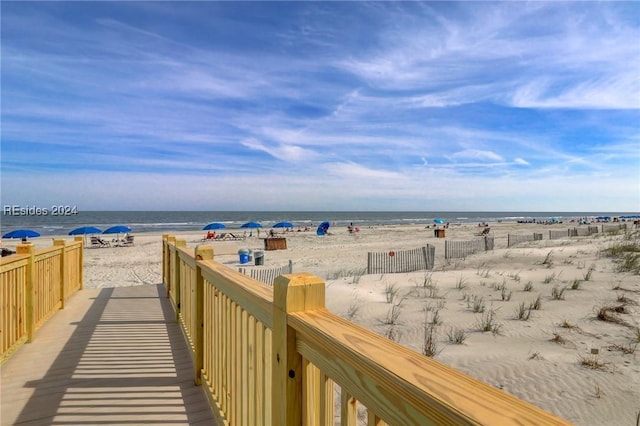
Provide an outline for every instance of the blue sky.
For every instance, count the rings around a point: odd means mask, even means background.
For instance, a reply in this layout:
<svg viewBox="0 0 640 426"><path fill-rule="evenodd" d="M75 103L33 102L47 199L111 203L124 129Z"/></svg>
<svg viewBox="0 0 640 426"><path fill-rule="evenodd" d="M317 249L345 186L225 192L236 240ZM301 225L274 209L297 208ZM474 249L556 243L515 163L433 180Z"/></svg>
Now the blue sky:
<svg viewBox="0 0 640 426"><path fill-rule="evenodd" d="M68 203L82 210L403 210L640 211L640 3L636 2L370 2L2 2L1 126L2 204L49 206Z"/></svg>

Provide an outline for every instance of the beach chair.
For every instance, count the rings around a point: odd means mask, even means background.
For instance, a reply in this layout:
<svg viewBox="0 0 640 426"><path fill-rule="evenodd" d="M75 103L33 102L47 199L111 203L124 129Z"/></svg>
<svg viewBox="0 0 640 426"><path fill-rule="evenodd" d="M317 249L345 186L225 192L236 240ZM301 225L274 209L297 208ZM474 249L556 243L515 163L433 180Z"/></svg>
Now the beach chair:
<svg viewBox="0 0 640 426"><path fill-rule="evenodd" d="M218 235L214 232L211 232L209 231L202 240L203 241L213 240L218 239Z"/></svg>
<svg viewBox="0 0 640 426"><path fill-rule="evenodd" d="M112 245L108 242L103 240L96 236L91 236L91 247L96 248L109 247Z"/></svg>
<svg viewBox="0 0 640 426"><path fill-rule="evenodd" d="M134 236L132 235L127 235L124 240L121 241L121 246L133 246L134 244Z"/></svg>
<svg viewBox="0 0 640 426"><path fill-rule="evenodd" d="M3 248L1 250L1 256L4 257L9 256L16 253L15 252L9 249Z"/></svg>

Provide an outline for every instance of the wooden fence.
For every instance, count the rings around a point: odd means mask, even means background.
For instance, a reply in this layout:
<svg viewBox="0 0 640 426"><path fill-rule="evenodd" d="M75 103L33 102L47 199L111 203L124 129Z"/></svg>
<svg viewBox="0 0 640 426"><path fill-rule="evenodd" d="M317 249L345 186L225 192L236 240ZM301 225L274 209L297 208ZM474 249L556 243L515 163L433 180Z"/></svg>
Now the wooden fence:
<svg viewBox="0 0 640 426"><path fill-rule="evenodd" d="M588 226L586 227L578 227L570 228L566 230L549 230L549 240L571 237L588 236L598 233L598 226ZM619 225L613 225L617 231ZM603 227L603 232L605 232L604 229L604 224Z"/></svg>
<svg viewBox="0 0 640 426"><path fill-rule="evenodd" d="M569 237L569 230L549 230L549 239L551 240L565 238Z"/></svg>
<svg viewBox="0 0 640 426"><path fill-rule="evenodd" d="M508 240L507 247L511 247L521 243L543 240L543 233L532 233L532 234L522 235L512 234L508 234Z"/></svg>
<svg viewBox="0 0 640 426"><path fill-rule="evenodd" d="M69 243L62 239L56 239L52 247L38 250L31 244L21 244L17 246L17 254L0 258L0 361L4 363L22 344L33 341L35 332L57 311L64 308L65 302L71 295L82 288L83 278L83 244L82 237L76 237L75 242Z"/></svg>
<svg viewBox="0 0 640 426"><path fill-rule="evenodd" d="M620 223L616 224L603 224L602 227L602 231L603 233L614 232L623 231L627 229L627 224L625 223L622 224Z"/></svg>
<svg viewBox="0 0 640 426"><path fill-rule="evenodd" d="M191 346L195 383L203 385L220 425L275 426L313 425L332 426L338 416L341 425L352 426L358 425L357 410L359 403L367 409L368 425L476 425L480 424L521 425L564 425L568 423L491 385L485 384L333 314L325 308L325 284L320 278L304 273L282 275L270 287L214 261L212 247L203 245L187 250L185 242L163 235L163 279L173 304L179 309L177 317ZM338 412L334 408L334 384L341 388ZM194 303L174 302L189 299ZM175 294L184 291L192 294Z"/></svg>
<svg viewBox="0 0 640 426"><path fill-rule="evenodd" d="M367 271L368 274L388 273L399 273L433 269L435 257L435 247L431 245L414 249L383 252L368 252Z"/></svg>
<svg viewBox="0 0 640 426"><path fill-rule="evenodd" d="M250 267L251 268L244 267L237 270L244 275L249 275L251 278L261 282L267 285L272 286L276 278L281 275L289 274L293 273L293 267L291 259L288 264L288 265L279 267L271 268L262 268L260 267L256 268Z"/></svg>
<svg viewBox="0 0 640 426"><path fill-rule="evenodd" d="M482 251L494 250L494 237L490 236L486 236L478 239L462 241L445 240L445 259L459 258L463 258L469 255Z"/></svg>
<svg viewBox="0 0 640 426"><path fill-rule="evenodd" d="M598 228L589 226L590 227L578 227L571 229L568 230L568 235L571 237L589 236L593 234L598 232ZM595 228L595 233L594 231Z"/></svg>

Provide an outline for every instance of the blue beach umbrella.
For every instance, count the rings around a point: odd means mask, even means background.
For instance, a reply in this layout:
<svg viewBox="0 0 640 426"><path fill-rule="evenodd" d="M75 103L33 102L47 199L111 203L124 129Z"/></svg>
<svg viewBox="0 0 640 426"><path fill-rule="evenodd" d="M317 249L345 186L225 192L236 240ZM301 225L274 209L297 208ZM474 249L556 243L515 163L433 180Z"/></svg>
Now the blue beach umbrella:
<svg viewBox="0 0 640 426"><path fill-rule="evenodd" d="M318 227L316 233L318 236L322 236L326 234L327 234L330 224L328 221L324 221L326 222L322 222Z"/></svg>
<svg viewBox="0 0 640 426"><path fill-rule="evenodd" d="M19 238L20 239L29 238L40 237L40 233L30 230L21 229L19 230L15 230L7 233L3 235L3 238L11 239L15 239Z"/></svg>
<svg viewBox="0 0 640 426"><path fill-rule="evenodd" d="M103 234L114 234L127 233L131 232L131 228L130 228L126 226L119 225L121 226L114 226L109 228L104 231L103 230Z"/></svg>
<svg viewBox="0 0 640 426"><path fill-rule="evenodd" d="M254 222L248 222L241 225L241 228L262 228L262 226L260 223Z"/></svg>
<svg viewBox="0 0 640 426"><path fill-rule="evenodd" d="M73 230L68 233L68 235L83 235L83 239L86 246L86 234L99 234L103 232L99 229L95 227L90 226L86 226L84 227L80 227Z"/></svg>
<svg viewBox="0 0 640 426"><path fill-rule="evenodd" d="M80 227L73 230L68 233L68 235L78 235L95 234L99 234L103 231L95 227L90 226L86 226L84 227Z"/></svg>
<svg viewBox="0 0 640 426"><path fill-rule="evenodd" d="M293 224L290 222L279 222L274 225L273 224L273 228L293 228Z"/></svg>
<svg viewBox="0 0 640 426"><path fill-rule="evenodd" d="M114 241L119 242L120 238L120 234L123 233L125 234L131 232L131 228L130 228L126 226L118 225L120 226L114 226L109 228L104 231L103 230L103 234L117 234L116 240Z"/></svg>
<svg viewBox="0 0 640 426"><path fill-rule="evenodd" d="M207 225L202 229L205 230L211 230L224 229L227 227L222 223L218 223L214 222Z"/></svg>
<svg viewBox="0 0 640 426"><path fill-rule="evenodd" d="M433 220L434 223L439 224L444 224L445 222L444 220L440 218L437 218Z"/></svg>

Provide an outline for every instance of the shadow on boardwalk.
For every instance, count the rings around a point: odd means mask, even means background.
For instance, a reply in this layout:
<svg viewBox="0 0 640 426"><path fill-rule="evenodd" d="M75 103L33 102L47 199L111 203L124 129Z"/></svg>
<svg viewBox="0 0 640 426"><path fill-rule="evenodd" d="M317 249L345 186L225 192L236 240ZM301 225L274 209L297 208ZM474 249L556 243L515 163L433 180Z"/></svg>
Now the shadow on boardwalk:
<svg viewBox="0 0 640 426"><path fill-rule="evenodd" d="M59 312L38 331L33 343L24 345L13 357L2 366L1 409L1 425L97 425L170 424L213 425L215 421L202 389L194 385L191 359L173 312L166 298L163 285L145 285L141 286L83 290L71 298L64 310Z"/></svg>

